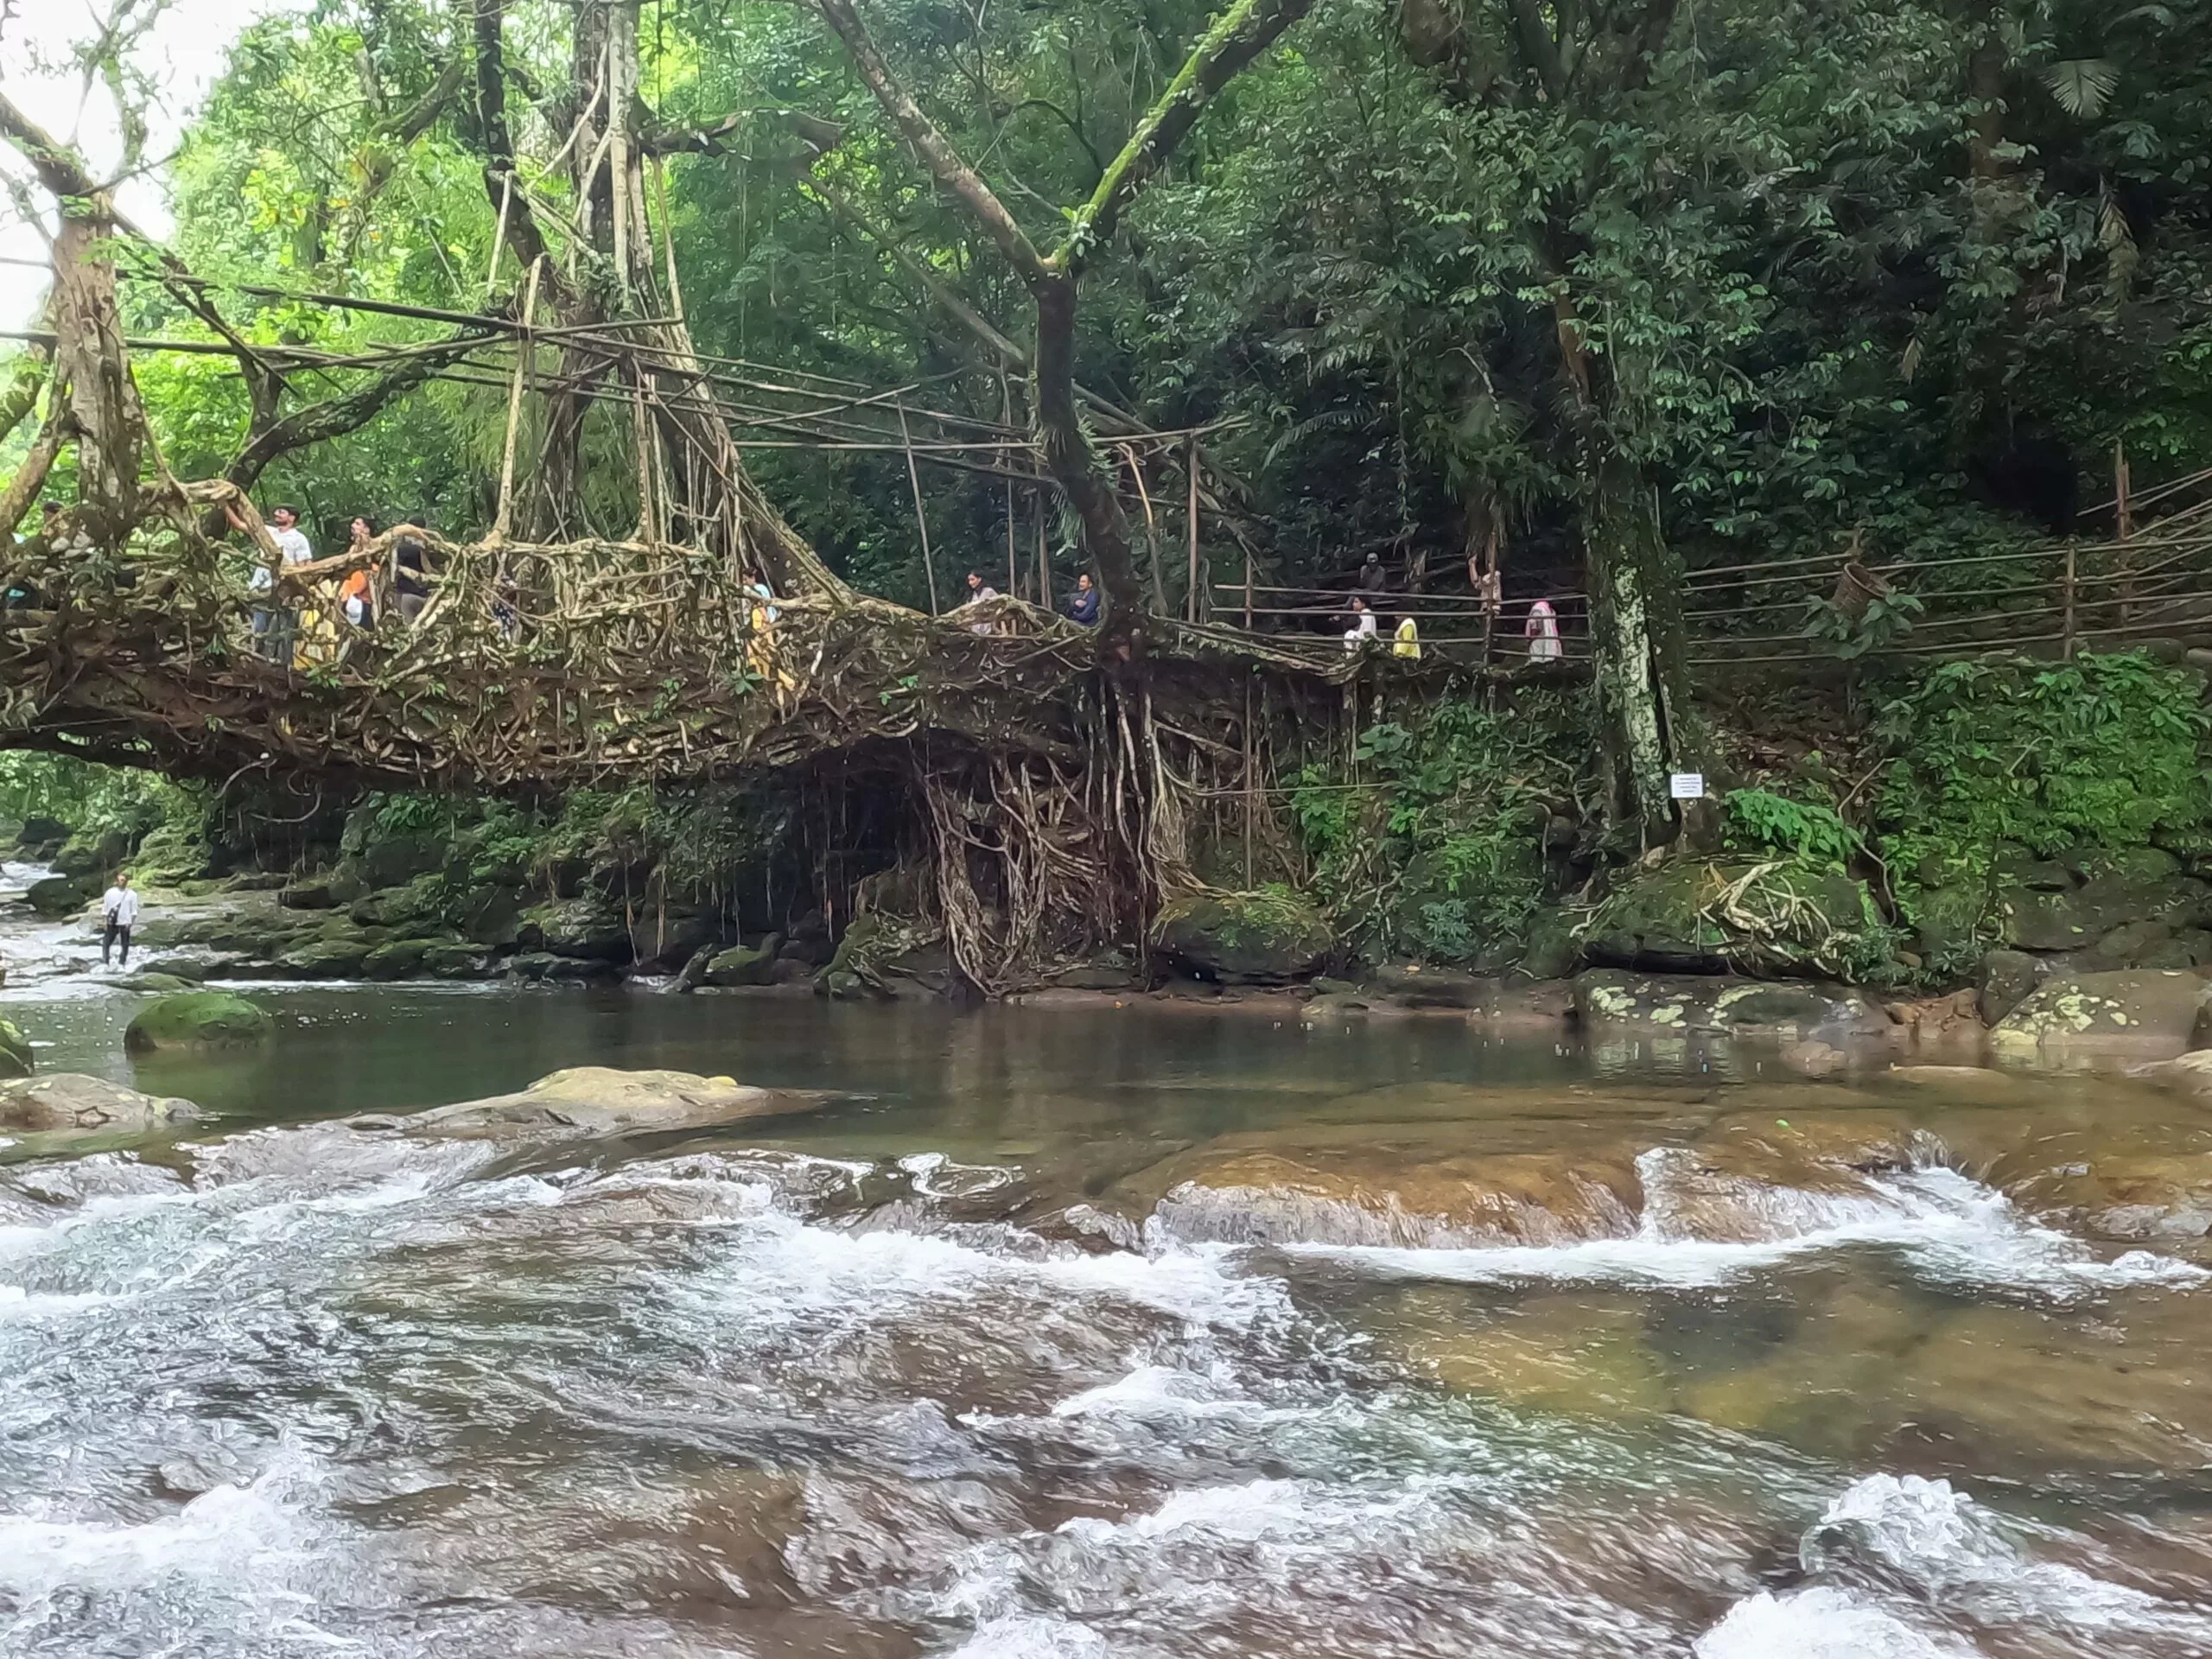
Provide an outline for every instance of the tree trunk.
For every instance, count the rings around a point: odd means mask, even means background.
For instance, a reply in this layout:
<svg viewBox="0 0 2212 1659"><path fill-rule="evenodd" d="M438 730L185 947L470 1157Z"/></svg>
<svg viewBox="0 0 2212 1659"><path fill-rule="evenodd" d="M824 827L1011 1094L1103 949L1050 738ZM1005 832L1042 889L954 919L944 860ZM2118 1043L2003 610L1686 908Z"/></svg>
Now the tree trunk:
<svg viewBox="0 0 2212 1659"><path fill-rule="evenodd" d="M1634 465L1616 452L1597 461L1586 484L1583 511L1596 682L1612 772L1613 806L1618 822L1637 822L1646 845L1672 839L1675 830L1669 772L1695 768L1700 747L1690 697L1686 635L1681 608L1681 562L1662 536L1649 486Z"/></svg>
<svg viewBox="0 0 2212 1659"><path fill-rule="evenodd" d="M54 368L55 385L67 388L69 416L79 450L79 493L86 526L98 539L120 539L136 520L145 431L143 413L125 353L117 305L116 275L109 249L116 232L111 205L104 193L86 198L63 200L53 258L55 287L51 302L56 334Z"/></svg>
<svg viewBox="0 0 2212 1659"><path fill-rule="evenodd" d="M1102 646L1112 652L1137 649L1133 639L1145 608L1142 588L1131 552L1128 526L1116 492L1077 410L1073 367L1077 279L1056 273L1032 285L1037 306L1036 397L1037 423L1047 470L1077 512L1103 596Z"/></svg>

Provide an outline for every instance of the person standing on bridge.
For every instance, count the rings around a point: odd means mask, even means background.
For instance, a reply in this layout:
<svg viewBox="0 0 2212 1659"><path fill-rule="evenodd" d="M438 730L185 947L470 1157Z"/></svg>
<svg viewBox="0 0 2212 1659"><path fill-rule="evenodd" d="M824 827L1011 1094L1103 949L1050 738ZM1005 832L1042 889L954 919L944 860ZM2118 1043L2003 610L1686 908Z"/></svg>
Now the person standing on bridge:
<svg viewBox="0 0 2212 1659"><path fill-rule="evenodd" d="M257 607L252 614L252 629L261 656L289 667L292 664L298 619L297 610L280 603L276 589L276 572L265 565L257 568L249 587L255 594L270 595L267 601ZM297 528L297 511L288 505L273 509L271 537L276 546L281 564L287 569L313 563L313 551L306 536Z"/></svg>
<svg viewBox="0 0 2212 1659"><path fill-rule="evenodd" d="M976 606L998 600L1001 596L977 571L970 570L966 576L969 595L962 608ZM985 622L971 624L969 631L979 635L988 635L995 631L992 624Z"/></svg>
<svg viewBox="0 0 2212 1659"><path fill-rule="evenodd" d="M1563 657L1563 648L1555 607L1548 597L1539 597L1532 605L1524 631L1530 642L1528 659L1533 663L1558 661Z"/></svg>
<svg viewBox="0 0 2212 1659"><path fill-rule="evenodd" d="M1100 595L1087 571L1077 575L1076 593L1068 603L1067 613L1072 620L1083 626L1096 626L1099 620Z"/></svg>
<svg viewBox="0 0 2212 1659"><path fill-rule="evenodd" d="M1347 653L1356 653L1366 644L1378 638L1377 616L1362 596L1355 595L1350 603L1353 626L1343 635Z"/></svg>
<svg viewBox="0 0 2212 1659"><path fill-rule="evenodd" d="M360 514L353 519L348 552L361 560L346 577L339 590L340 610L346 620L357 628L367 630L374 624L372 564L365 556L375 535L372 518Z"/></svg>
<svg viewBox="0 0 2212 1659"><path fill-rule="evenodd" d="M140 910L140 897L131 887L132 876L127 869L118 874L115 882L102 898L103 931L102 943L102 967L109 966L111 949L119 942L122 965L127 967L131 942L131 933Z"/></svg>
<svg viewBox="0 0 2212 1659"><path fill-rule="evenodd" d="M411 627L420 617L427 605L429 594L424 543L411 529L405 529L395 537L392 551L392 590L400 618Z"/></svg>
<svg viewBox="0 0 2212 1659"><path fill-rule="evenodd" d="M1358 577L1358 588L1371 611L1375 600L1386 591L1388 578L1377 552L1371 551L1367 555Z"/></svg>

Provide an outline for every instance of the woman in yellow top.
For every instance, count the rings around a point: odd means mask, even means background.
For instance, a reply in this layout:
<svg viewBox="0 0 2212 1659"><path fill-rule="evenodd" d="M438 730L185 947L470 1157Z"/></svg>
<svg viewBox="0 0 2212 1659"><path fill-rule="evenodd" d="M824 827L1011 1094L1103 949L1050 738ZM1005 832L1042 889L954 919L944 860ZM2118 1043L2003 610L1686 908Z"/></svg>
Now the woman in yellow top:
<svg viewBox="0 0 2212 1659"><path fill-rule="evenodd" d="M1419 660L1422 655L1415 620L1409 614L1402 619L1395 631L1392 654L1395 658Z"/></svg>

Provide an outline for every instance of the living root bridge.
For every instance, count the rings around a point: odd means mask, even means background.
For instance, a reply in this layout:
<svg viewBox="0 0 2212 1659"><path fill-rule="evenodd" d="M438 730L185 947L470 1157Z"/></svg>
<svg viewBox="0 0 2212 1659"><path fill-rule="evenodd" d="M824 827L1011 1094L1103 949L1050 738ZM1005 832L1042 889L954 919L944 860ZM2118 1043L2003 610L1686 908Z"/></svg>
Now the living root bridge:
<svg viewBox="0 0 2212 1659"><path fill-rule="evenodd" d="M1348 659L1332 640L1309 645L1152 618L1136 659L1100 661L1098 633L1011 599L936 618L850 593L766 599L726 559L669 543L634 541L453 543L406 526L355 551L283 573L274 594L253 595L194 520L210 504L239 512L255 542L267 534L229 486L190 484L167 536L144 529L121 554L78 533L67 517L6 556L0 582L14 596L0 619L0 742L222 781L251 775L391 788L529 789L795 778L817 792L887 785L905 818L893 852L964 976L986 993L999 993L1109 944L1138 946L1161 899L1195 885L1224 844L1265 852L1280 834L1258 780L1274 774L1281 741L1329 744L1376 677L1412 695L1435 695L1453 672L1444 665ZM326 620L338 582L362 567L385 576L397 536L417 535L429 548L434 594L412 626L384 601L372 629ZM248 617L265 605L302 612L302 668L257 655Z"/></svg>

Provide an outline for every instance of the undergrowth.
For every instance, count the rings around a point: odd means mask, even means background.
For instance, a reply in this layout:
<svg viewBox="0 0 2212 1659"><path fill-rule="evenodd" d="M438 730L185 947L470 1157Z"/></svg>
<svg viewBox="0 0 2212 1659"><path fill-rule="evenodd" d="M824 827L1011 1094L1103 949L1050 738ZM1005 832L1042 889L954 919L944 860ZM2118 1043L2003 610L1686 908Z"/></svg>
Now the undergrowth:
<svg viewBox="0 0 2212 1659"><path fill-rule="evenodd" d="M1365 954L1412 954L1442 962L1465 963L1518 951L1548 895L1546 831L1554 806L1574 802L1595 748L1585 700L1573 693L1534 690L1493 711L1466 701L1448 701L1404 720L1373 722L1359 734L1350 768L1308 764L1290 779L1290 806L1310 872L1307 887L1344 939Z"/></svg>

